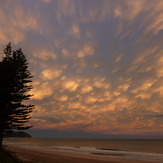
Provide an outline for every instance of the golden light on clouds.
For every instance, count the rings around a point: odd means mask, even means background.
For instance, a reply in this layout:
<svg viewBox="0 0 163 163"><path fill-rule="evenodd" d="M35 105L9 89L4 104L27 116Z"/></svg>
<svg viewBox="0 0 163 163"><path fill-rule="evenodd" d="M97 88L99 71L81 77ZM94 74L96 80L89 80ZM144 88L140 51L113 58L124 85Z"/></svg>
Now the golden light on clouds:
<svg viewBox="0 0 163 163"><path fill-rule="evenodd" d="M33 83L34 89L30 92L34 95L31 100L36 106L33 116L30 122L36 128L67 130L81 131L86 132L96 132L108 134L135 134L139 135L156 133L163 136L163 130L162 126L163 122L163 58L163 0L138 0L134 1L126 0L101 0L97 1L91 0L87 1L79 0L42 0L37 2L33 1L19 0L13 1L10 0L1 2L0 11L0 44L1 50L10 40L14 47L22 47L30 62L30 70L34 73Z"/></svg>
<svg viewBox="0 0 163 163"><path fill-rule="evenodd" d="M42 79L48 81L46 80L51 80L57 77L59 77L62 72L63 71L55 69L53 70L47 69L42 72L41 73L41 77Z"/></svg>
<svg viewBox="0 0 163 163"><path fill-rule="evenodd" d="M78 87L79 85L77 82L73 81L66 81L65 83L64 81L63 87L71 92L72 91L73 92L74 90L75 92Z"/></svg>

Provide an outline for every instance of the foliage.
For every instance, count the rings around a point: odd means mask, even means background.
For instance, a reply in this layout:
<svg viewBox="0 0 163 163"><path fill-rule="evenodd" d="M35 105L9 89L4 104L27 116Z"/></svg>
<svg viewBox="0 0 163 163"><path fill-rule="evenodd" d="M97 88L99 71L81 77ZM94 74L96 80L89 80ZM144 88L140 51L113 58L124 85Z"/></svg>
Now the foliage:
<svg viewBox="0 0 163 163"><path fill-rule="evenodd" d="M34 105L30 105L26 104L23 103L24 100L29 100L32 95L29 94L29 92L32 88L32 85L30 85L32 76L31 75L30 71L28 69L28 63L26 57L22 51L21 49L16 50L12 50L11 43L10 43L5 47L4 52L4 57L0 63L0 130L0 134L5 133L3 132L7 130L16 129L21 130L30 128L33 126L25 126L24 123L28 122L30 118L30 114L34 108Z"/></svg>

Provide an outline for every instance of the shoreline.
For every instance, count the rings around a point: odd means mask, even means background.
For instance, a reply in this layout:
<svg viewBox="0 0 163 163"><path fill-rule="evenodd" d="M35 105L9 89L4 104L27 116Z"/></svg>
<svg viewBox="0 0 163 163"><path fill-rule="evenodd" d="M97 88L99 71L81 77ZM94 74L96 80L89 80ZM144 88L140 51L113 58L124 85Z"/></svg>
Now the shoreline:
<svg viewBox="0 0 163 163"><path fill-rule="evenodd" d="M121 151L103 151L101 152L97 151L83 150L79 149L75 150L75 149L71 147L66 149L62 147L50 147L34 146L7 144L7 142L4 146L6 151L7 151L12 155L23 163L33 162L42 162L47 163L51 162L60 163L77 163L75 162L82 163L91 163L89 162L96 163L107 163L105 162L112 163L161 163L163 160L163 155L161 154L154 154L157 156L161 156L157 158L159 159L157 160L152 160L152 156L150 160L149 156L152 154L144 153L146 154L142 153L137 152L137 153ZM142 155L143 157L140 156Z"/></svg>

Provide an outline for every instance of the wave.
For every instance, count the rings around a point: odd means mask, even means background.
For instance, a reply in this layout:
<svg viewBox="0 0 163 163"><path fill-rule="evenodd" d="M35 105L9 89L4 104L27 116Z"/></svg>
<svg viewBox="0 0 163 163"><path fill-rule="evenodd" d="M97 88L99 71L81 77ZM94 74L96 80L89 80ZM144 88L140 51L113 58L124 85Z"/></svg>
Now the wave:
<svg viewBox="0 0 163 163"><path fill-rule="evenodd" d="M122 150L111 148L104 148L86 147L78 146L74 147L64 146L48 146L38 145L31 143L25 144L27 143L12 143L6 142L5 145L14 146L19 146L27 148L35 148L46 151L47 150L52 152L57 150L58 151L62 151L67 152L76 153L84 155L95 155L98 157L114 157L121 158L132 159L148 161L148 162L153 161L158 163L162 163L163 161L163 154L152 153L140 152L120 151Z"/></svg>
<svg viewBox="0 0 163 163"><path fill-rule="evenodd" d="M142 152L135 152L125 151L121 151L117 149L102 148L86 147L76 147L58 146L51 146L49 147L45 147L46 149L57 150L73 152L77 152L81 154L85 154L96 155L102 157L117 157L130 159L134 159L148 161L154 161L160 163L162 163L163 161L163 154L150 153Z"/></svg>

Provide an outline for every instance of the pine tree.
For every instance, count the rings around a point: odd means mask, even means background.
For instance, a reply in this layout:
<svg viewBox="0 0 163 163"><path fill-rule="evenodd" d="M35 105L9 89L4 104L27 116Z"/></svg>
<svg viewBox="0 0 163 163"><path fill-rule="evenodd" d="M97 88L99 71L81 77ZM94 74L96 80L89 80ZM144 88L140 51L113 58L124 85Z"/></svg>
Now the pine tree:
<svg viewBox="0 0 163 163"><path fill-rule="evenodd" d="M31 128L33 126L25 126L25 123L28 122L31 117L30 114L34 108L34 105L32 105L24 104L23 101L30 99L31 95L30 96L29 92L32 88L31 81L32 76L29 70L28 69L28 63L26 57L22 51L21 49L16 50L12 50L11 43L10 43L5 47L4 52L5 56L0 63L0 147L2 147L2 144L4 132L9 131L14 129L18 130L22 130Z"/></svg>

